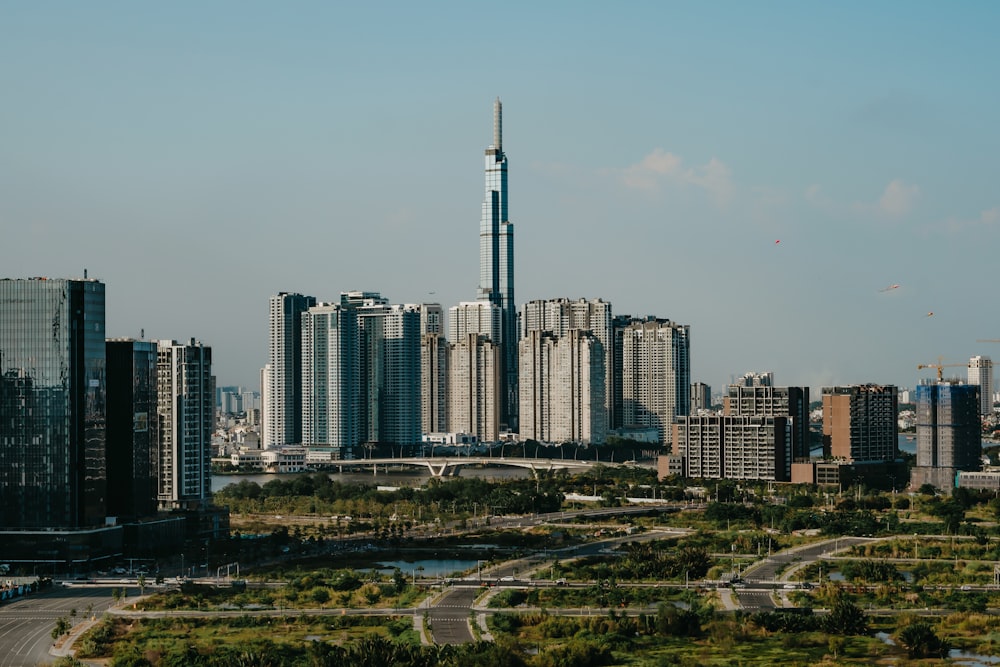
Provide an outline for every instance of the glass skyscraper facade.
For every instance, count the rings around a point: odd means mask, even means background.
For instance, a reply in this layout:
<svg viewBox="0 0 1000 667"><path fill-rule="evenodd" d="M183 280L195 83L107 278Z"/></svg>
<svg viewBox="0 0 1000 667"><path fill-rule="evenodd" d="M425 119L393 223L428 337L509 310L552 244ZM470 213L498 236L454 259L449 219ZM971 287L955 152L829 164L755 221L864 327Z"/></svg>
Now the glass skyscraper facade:
<svg viewBox="0 0 1000 667"><path fill-rule="evenodd" d="M485 189L480 230L480 277L477 299L498 305L501 312L501 329L498 344L501 350L501 419L510 429L516 429L518 408L518 370L517 355L518 333L516 307L514 299L514 227L508 217L508 183L507 158L502 149L502 107L499 97L494 103L494 141L485 151Z"/></svg>
<svg viewBox="0 0 1000 667"><path fill-rule="evenodd" d="M127 339L107 340L107 389L108 513L119 518L143 517L155 514L157 509L157 457L158 435L157 402L157 371L158 351L156 342Z"/></svg>
<svg viewBox="0 0 1000 667"><path fill-rule="evenodd" d="M11 529L67 529L103 525L106 512L106 406L105 285L97 280L36 279L0 279L0 527Z"/></svg>

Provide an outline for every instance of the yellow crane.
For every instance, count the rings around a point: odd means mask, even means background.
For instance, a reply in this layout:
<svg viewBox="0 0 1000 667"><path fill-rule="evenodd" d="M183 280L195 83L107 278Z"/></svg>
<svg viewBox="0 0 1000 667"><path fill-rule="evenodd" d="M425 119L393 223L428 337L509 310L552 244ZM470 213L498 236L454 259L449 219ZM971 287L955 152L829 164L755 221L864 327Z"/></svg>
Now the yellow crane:
<svg viewBox="0 0 1000 667"><path fill-rule="evenodd" d="M939 357L937 364L918 364L917 369L919 370L927 368L935 368L937 371L937 381L940 383L943 379L943 368L948 367L968 367L968 363L941 364L942 357Z"/></svg>

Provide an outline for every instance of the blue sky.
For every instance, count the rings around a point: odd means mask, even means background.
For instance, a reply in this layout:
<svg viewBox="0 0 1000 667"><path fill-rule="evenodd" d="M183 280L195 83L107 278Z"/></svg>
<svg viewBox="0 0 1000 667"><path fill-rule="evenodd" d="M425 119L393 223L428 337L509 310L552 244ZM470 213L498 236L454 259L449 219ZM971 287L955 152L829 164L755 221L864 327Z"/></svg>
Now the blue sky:
<svg viewBox="0 0 1000 667"><path fill-rule="evenodd" d="M875 382L912 386L934 371L917 371L917 363L963 363L976 353L1000 358L1000 347L975 340L1000 337L992 286L1000 231L997 4L911 2L353 3L307 2L0 2L0 276L99 277L107 283L108 335L202 340L213 347L218 382L254 386L266 356L268 295L295 290L328 301L351 289L378 290L394 302L438 301L445 307L476 297L483 151L492 139L492 100L504 102L504 147L510 163L510 215L515 225L516 299L602 297L619 313L666 317L691 326L693 379L719 388L746 371L774 371L777 384L814 386Z"/></svg>

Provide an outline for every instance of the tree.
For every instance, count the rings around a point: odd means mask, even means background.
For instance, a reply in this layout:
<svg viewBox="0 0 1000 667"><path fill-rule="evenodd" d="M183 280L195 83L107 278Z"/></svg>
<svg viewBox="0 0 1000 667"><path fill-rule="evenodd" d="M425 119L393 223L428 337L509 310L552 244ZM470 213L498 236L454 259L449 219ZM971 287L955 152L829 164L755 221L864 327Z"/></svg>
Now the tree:
<svg viewBox="0 0 1000 667"><path fill-rule="evenodd" d="M825 618L826 631L831 634L852 635L865 635L869 633L868 620L862 609L854 603L844 594L838 592L830 614Z"/></svg>
<svg viewBox="0 0 1000 667"><path fill-rule="evenodd" d="M67 618L65 617L59 617L56 622L55 626L51 632L51 636L53 640L56 640L70 630L71 626Z"/></svg>
<svg viewBox="0 0 1000 667"><path fill-rule="evenodd" d="M910 658L920 658L937 657L942 658L946 656L949 648L947 642L938 637L928 622L924 620L915 620L897 632L895 638L898 644L905 648Z"/></svg>
<svg viewBox="0 0 1000 667"><path fill-rule="evenodd" d="M140 589L140 595L144 595L144 591L147 581L144 573L140 573L137 579L137 583Z"/></svg>

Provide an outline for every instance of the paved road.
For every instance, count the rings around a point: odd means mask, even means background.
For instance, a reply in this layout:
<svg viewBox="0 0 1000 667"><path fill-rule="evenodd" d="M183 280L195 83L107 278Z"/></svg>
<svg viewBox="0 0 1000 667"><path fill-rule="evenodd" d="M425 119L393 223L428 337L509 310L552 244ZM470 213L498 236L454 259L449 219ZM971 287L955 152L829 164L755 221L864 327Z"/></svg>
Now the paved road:
<svg viewBox="0 0 1000 667"><path fill-rule="evenodd" d="M32 667L50 664L57 659L48 652L53 644L51 633L58 618L65 617L71 621L82 621L88 606L92 604L93 614L102 614L113 602L110 588L65 588L58 585L49 590L0 605L0 667ZM70 611L76 609L76 619L70 618Z"/></svg>
<svg viewBox="0 0 1000 667"><path fill-rule="evenodd" d="M823 556L854 545L871 541L871 538L853 537L842 537L799 548L795 548L778 553L761 562L750 567L743 575L748 587L733 589L740 608L753 611L777 609L771 592L776 587L773 583L778 577L778 572L793 563L807 563L817 560Z"/></svg>
<svg viewBox="0 0 1000 667"><path fill-rule="evenodd" d="M470 617L472 605L479 592L479 588L465 587L457 587L449 590L441 596L427 612L427 618L433 638L434 644L456 644L469 643L475 641L470 628Z"/></svg>

